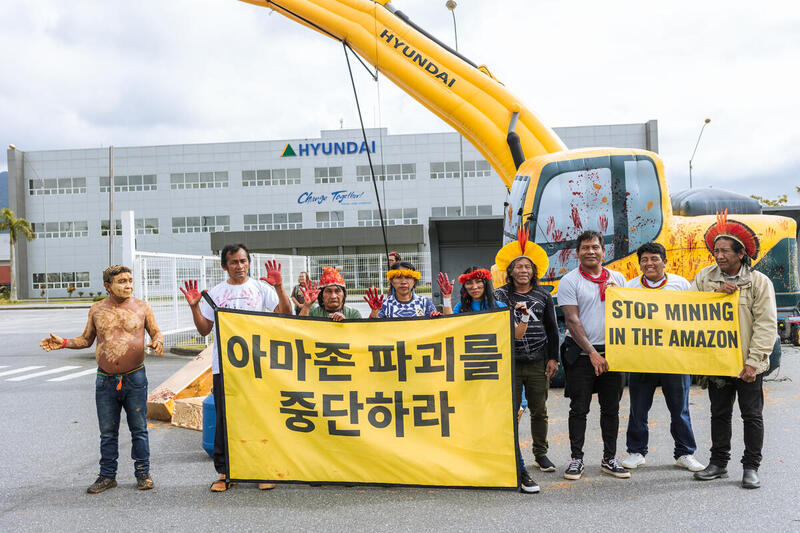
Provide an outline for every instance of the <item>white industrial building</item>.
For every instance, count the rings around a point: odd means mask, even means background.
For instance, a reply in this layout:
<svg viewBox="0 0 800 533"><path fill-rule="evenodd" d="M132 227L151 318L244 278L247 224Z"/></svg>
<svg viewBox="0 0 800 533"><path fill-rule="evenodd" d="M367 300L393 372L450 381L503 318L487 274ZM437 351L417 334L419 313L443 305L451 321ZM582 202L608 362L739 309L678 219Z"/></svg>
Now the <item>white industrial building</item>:
<svg viewBox="0 0 800 533"><path fill-rule="evenodd" d="M383 251L380 222L367 156L368 151L379 178L378 191L386 220L390 248L399 251L430 251L432 239L440 247L461 221L486 221L482 237L467 238L471 243L497 249L507 188L480 154L455 132L392 135L384 128L367 130L366 144L360 130L324 130L318 138L113 148L113 225L115 236L122 234L119 219L122 210L135 211L136 248L145 251L211 255L226 242L244 242L254 251L308 255L372 253ZM63 296L70 285L83 292L102 291L101 271L109 264L109 148L30 151L8 148L9 202L12 211L32 222L38 239L17 242L19 297L39 297L45 289L52 296ZM647 123L555 128L568 147L613 146L658 150L656 120ZM121 260L121 239L115 237L113 255L116 262ZM464 208L462 213L460 160L463 164ZM443 232L432 237L435 223Z"/></svg>

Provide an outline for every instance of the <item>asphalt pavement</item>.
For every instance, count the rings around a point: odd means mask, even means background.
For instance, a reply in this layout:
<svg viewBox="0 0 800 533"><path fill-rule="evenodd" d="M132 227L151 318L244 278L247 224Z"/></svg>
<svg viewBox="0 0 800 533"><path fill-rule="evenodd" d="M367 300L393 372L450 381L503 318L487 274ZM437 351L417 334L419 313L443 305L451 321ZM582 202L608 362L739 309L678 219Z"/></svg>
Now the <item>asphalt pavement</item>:
<svg viewBox="0 0 800 533"><path fill-rule="evenodd" d="M740 489L742 440L741 422L735 418L730 479L707 482L694 481L690 473L673 466L668 413L659 394L651 411L651 443L646 466L634 470L630 480L616 479L600 473L601 446L598 403L592 403L585 448L587 467L583 480L569 482L562 475L570 456L567 432L567 405L562 389L552 389L549 401L551 458L558 466L556 473L531 472L543 489L539 495L526 495L511 491L397 487L280 485L273 491L259 491L253 484L240 484L225 493L213 494L207 488L216 477L211 460L201 448L201 433L158 422L150 422L151 471L157 488L150 491L136 491L127 426L121 426L119 487L95 496L85 492L98 474L99 440L93 393L93 350L68 350L45 353L37 345L51 330L62 336L78 336L85 323L86 309L58 310L0 310L0 523L0 531L141 531L145 530L202 531L225 529L240 531L464 531L500 531L544 529L553 531L744 530L800 531L800 462L793 456L800 446L800 350L785 345L782 370L765 382L765 440L761 490ZM699 448L696 457L706 463L710 442L707 392L694 387L691 394L691 412ZM151 390L189 360L184 356L149 357L146 366ZM532 462L530 429L526 412L519 432L527 463ZM619 451L623 456L628 405L627 390L622 400Z"/></svg>

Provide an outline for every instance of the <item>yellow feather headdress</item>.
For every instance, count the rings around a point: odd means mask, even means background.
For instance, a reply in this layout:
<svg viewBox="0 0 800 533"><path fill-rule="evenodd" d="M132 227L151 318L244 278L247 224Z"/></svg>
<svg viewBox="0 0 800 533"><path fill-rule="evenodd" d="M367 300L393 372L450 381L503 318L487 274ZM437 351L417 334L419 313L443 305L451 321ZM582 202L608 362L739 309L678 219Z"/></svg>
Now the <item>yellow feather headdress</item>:
<svg viewBox="0 0 800 533"><path fill-rule="evenodd" d="M496 255L495 262L497 269L501 272L505 272L509 265L516 259L523 257L529 258L536 267L536 273L538 278L543 277L546 273L549 266L549 260L547 255L543 248L530 240L528 231L521 228L518 231L518 240L506 244Z"/></svg>

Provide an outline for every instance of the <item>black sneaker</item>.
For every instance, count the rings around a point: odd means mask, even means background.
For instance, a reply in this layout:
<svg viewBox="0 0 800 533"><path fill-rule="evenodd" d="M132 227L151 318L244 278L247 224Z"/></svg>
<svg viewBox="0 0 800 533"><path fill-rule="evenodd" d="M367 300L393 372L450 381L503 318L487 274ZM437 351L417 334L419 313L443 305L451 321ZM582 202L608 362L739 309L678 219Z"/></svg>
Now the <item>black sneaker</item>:
<svg viewBox="0 0 800 533"><path fill-rule="evenodd" d="M100 493L106 490L116 487L117 485L115 478L112 478L101 475L99 475L95 482L87 489L87 493L94 494Z"/></svg>
<svg viewBox="0 0 800 533"><path fill-rule="evenodd" d="M545 472L553 472L556 468L554 464L548 459L546 455L535 458L533 465L539 467L540 471Z"/></svg>
<svg viewBox="0 0 800 533"><path fill-rule="evenodd" d="M154 483L149 474L148 473L144 474L140 474L136 476L137 482L137 486L138 490L149 490L154 488Z"/></svg>
<svg viewBox="0 0 800 533"><path fill-rule="evenodd" d="M564 474L564 478L570 480L578 480L581 478L584 471L584 464L582 458L573 458L566 469Z"/></svg>
<svg viewBox="0 0 800 533"><path fill-rule="evenodd" d="M615 457L611 457L613 458L603 459L601 463L601 471L605 473L613 476L619 478L630 478L631 476L630 472L623 467Z"/></svg>
<svg viewBox="0 0 800 533"><path fill-rule="evenodd" d="M533 494L534 493L538 493L540 489L539 485L532 479L527 469L522 469L520 476L520 484L519 486L520 492Z"/></svg>

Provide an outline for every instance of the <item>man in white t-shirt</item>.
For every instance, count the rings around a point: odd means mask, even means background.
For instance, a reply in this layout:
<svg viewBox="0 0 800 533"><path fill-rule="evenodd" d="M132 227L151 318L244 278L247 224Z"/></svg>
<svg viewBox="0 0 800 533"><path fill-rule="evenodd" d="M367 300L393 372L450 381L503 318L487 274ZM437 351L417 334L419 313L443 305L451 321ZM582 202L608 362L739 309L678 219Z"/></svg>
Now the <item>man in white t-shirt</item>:
<svg viewBox="0 0 800 533"><path fill-rule="evenodd" d="M291 315L291 304L283 288L280 266L275 260L267 262L267 277L262 279L266 284L249 277L250 261L250 253L243 244L225 245L221 253L221 265L228 275L228 279L209 290L208 294L219 308L273 312ZM210 486L213 492L224 492L230 485L225 477L226 465L226 446L222 429L222 386L219 371L219 355L216 342L213 346L212 367L213 391L216 408L216 427L213 456L215 468L221 477ZM214 311L210 305L202 300L196 281L185 281L185 288L180 288L190 306L194 322L199 334L206 337L212 330L214 325ZM261 490L275 488L273 483L258 483Z"/></svg>
<svg viewBox="0 0 800 533"><path fill-rule="evenodd" d="M608 286L624 286L626 282L623 274L603 268L605 249L602 234L596 231L586 231L577 238L577 255L580 263L578 268L566 274L560 282L558 289L558 302L564 313L568 330L561 351L566 380L565 395L570 398L570 409L568 423L572 459L564 474L565 479L575 480L580 479L584 471L583 452L587 416L589 412L593 392L597 392L601 411L600 422L604 448L600 470L618 478L630 478L630 473L624 469L616 458L617 435L619 426L619 405L623 384L623 374L610 371L604 356L605 332L605 293Z"/></svg>
<svg viewBox="0 0 800 533"><path fill-rule="evenodd" d="M623 467L631 469L645 464L645 457L648 451L648 413L652 405L655 390L660 384L664 399L671 416L670 432L674 440L674 457L676 465L694 472L703 470L704 466L697 461L693 455L697 448L691 422L689 407L689 391L691 383L691 375L681 374L644 373L630 372L628 383L630 398L630 413L628 422L626 443L628 455L622 462ZM652 241L641 246L637 251L640 268L643 274L628 281L626 286L630 288L685 291L690 289L690 284L686 279L675 274L665 272L666 260L666 251L663 245Z"/></svg>

